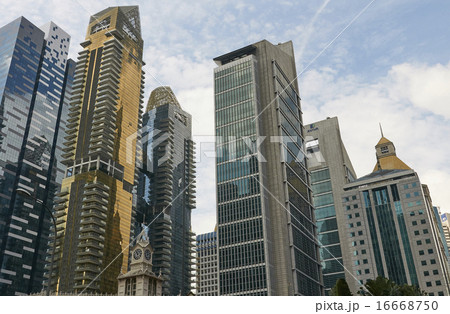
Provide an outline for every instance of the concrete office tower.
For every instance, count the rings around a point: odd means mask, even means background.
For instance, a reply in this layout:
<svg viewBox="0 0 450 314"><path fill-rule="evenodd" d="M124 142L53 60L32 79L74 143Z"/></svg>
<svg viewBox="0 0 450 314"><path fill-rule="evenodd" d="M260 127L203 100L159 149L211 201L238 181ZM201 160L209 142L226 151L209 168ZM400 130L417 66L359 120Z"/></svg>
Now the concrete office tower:
<svg viewBox="0 0 450 314"><path fill-rule="evenodd" d="M111 7L91 16L85 41L81 44L84 50L80 52L75 72L71 102L64 147L63 162L67 168L55 209L58 220L58 239L56 252L54 273L50 275L52 289L64 293L116 293L118 274L127 272L132 216L135 209L133 202L133 187L135 183L136 138L140 122L140 111L142 107L143 89L142 53L143 47L140 31L139 13L137 5L124 7Z"/></svg>
<svg viewBox="0 0 450 314"><path fill-rule="evenodd" d="M15 295L35 293L41 291L45 264L45 256L50 232L51 218L45 207L52 208L54 194L59 190L63 168L58 157L58 137L63 124L64 108L63 104L64 94L70 73L73 69L67 59L70 39L67 33L51 22L39 28L22 16L0 29L0 150L0 295ZM17 193L18 189L26 191L27 196Z"/></svg>
<svg viewBox="0 0 450 314"><path fill-rule="evenodd" d="M444 213L440 215L441 217L441 222L445 239L446 245L447 245L447 249L446 254L447 252L448 266L450 270L450 252L449 254L450 246L450 227L449 220L448 221L449 214L448 213Z"/></svg>
<svg viewBox="0 0 450 314"><path fill-rule="evenodd" d="M140 170L138 190L138 208L136 222L136 235L140 232L140 223L149 224L150 231L149 236L151 245L154 249L153 266L155 273L161 272L164 280L163 287L163 295L189 295L194 278L193 272L195 239L191 229L191 212L195 207L195 182L194 143L192 139L192 117L182 109L171 89L167 87L159 87L152 91L143 119L142 138L143 163Z"/></svg>
<svg viewBox="0 0 450 314"><path fill-rule="evenodd" d="M304 148L302 117L292 41L275 46L264 40L213 59L219 66L214 70L216 142L217 203L219 295L322 295L323 291L313 206L306 161L302 152Z"/></svg>
<svg viewBox="0 0 450 314"><path fill-rule="evenodd" d="M397 157L394 144L383 136L376 146L377 163L372 173L344 186L343 205L346 210L347 219L346 223L348 244L351 251L352 271L361 284L380 275L388 278L398 284L405 284L416 285L431 295L449 295L449 285L445 254L442 247L437 226L434 222L434 214L428 191L420 182L418 174ZM355 292L359 288L351 280L348 285Z"/></svg>
<svg viewBox="0 0 450 314"><path fill-rule="evenodd" d="M438 230L440 238L440 242L444 251L445 255L448 261L450 255L447 243L446 235L444 229L443 218L447 216L441 215L439 207L433 206L434 219L433 220ZM422 185L423 188L425 193L428 193L428 197L430 197L430 203L432 203L431 198L428 187L427 185Z"/></svg>
<svg viewBox="0 0 450 314"><path fill-rule="evenodd" d="M197 255L197 266L196 273L197 279L196 286L197 296L218 296L218 284L217 261L217 231L213 232L197 235L196 241L197 243L196 247Z"/></svg>
<svg viewBox="0 0 450 314"><path fill-rule="evenodd" d="M349 282L355 280L349 273L345 271L344 266L351 269L350 253L347 244L346 230L344 226L346 222L345 211L342 205L342 194L344 185L355 180L356 175L342 140L339 127L338 119L334 117L305 126L305 137L308 156L308 169L311 175L311 186L314 198L315 216L317 220L318 236L322 266L323 278L326 293L329 294L331 288L335 285L337 280L341 278L345 279Z"/></svg>

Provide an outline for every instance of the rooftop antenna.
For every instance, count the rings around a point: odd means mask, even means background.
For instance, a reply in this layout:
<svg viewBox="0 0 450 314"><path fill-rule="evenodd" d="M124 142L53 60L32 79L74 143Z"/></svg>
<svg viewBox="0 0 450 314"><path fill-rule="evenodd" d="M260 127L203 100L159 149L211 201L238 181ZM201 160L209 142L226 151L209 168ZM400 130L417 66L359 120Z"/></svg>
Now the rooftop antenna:
<svg viewBox="0 0 450 314"><path fill-rule="evenodd" d="M382 127L380 122L379 124L380 128L381 136L384 137Z"/></svg>

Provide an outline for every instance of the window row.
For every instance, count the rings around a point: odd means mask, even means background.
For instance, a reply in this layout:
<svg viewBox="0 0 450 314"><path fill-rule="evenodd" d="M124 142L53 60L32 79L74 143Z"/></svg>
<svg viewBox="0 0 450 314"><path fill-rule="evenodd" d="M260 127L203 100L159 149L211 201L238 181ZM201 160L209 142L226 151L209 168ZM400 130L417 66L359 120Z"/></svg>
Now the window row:
<svg viewBox="0 0 450 314"><path fill-rule="evenodd" d="M249 101L240 103L222 110L216 111L216 127L220 127L246 118L251 117L255 115L253 101Z"/></svg>
<svg viewBox="0 0 450 314"><path fill-rule="evenodd" d="M251 176L251 177L240 179L233 181L221 184L218 185L218 202L220 203L229 201L234 200L238 198L243 198L248 196L255 195L260 193L260 186L259 181L256 176Z"/></svg>
<svg viewBox="0 0 450 314"><path fill-rule="evenodd" d="M248 84L220 94L215 94L215 109L218 110L238 103L250 100L254 100L255 95L254 94L254 86L252 83L248 83Z"/></svg>
<svg viewBox="0 0 450 314"><path fill-rule="evenodd" d="M248 243L225 248L221 248L219 252L219 266L220 270L248 266L257 264L261 264L265 262L264 245L264 241L257 241L259 242Z"/></svg>
<svg viewBox="0 0 450 314"><path fill-rule="evenodd" d="M419 221L414 220L413 222L412 220L412 226L417 226ZM420 220L420 224L426 224L426 220L425 219L421 219L423 220Z"/></svg>
<svg viewBox="0 0 450 314"><path fill-rule="evenodd" d="M214 90L216 94L229 90L250 82L253 80L253 69L249 66L249 67L238 70L227 75L216 78L214 82L215 83Z"/></svg>
<svg viewBox="0 0 450 314"><path fill-rule="evenodd" d="M214 73L215 80L221 77L229 74L249 67L252 65L252 61L249 60L249 61L240 62L237 64L233 66L227 67Z"/></svg>
<svg viewBox="0 0 450 314"><path fill-rule="evenodd" d="M217 168L217 181L218 183L235 179L240 177L244 177L258 172L258 161L256 155L251 157L242 159L218 165Z"/></svg>
<svg viewBox="0 0 450 314"><path fill-rule="evenodd" d="M260 218L249 220L243 221L236 223L219 226L219 235L220 233L219 242L220 247L234 244L262 239L263 237L263 232L262 219Z"/></svg>
<svg viewBox="0 0 450 314"><path fill-rule="evenodd" d="M260 196L257 197L247 198L224 204L218 205L218 219L219 225L222 224L228 223L233 221L247 219L252 217L256 217L261 215Z"/></svg>
<svg viewBox="0 0 450 314"><path fill-rule="evenodd" d="M239 158L246 156L251 156L257 152L256 139L256 135L255 135L237 139L235 138L218 138L216 145L216 151L217 163L221 164L220 163Z"/></svg>
<svg viewBox="0 0 450 314"><path fill-rule="evenodd" d="M256 122L251 116L250 118L216 129L216 136L223 138L223 143L227 142L231 139L237 139L248 136L256 134Z"/></svg>
<svg viewBox="0 0 450 314"><path fill-rule="evenodd" d="M316 171L312 171L311 174L311 182L314 183L330 179L330 173L328 168L327 168Z"/></svg>
<svg viewBox="0 0 450 314"><path fill-rule="evenodd" d="M263 266L252 267L243 269L239 269L227 272L220 273L220 279L219 283L220 287L220 291L222 295L233 294L241 293L247 291L262 290L267 288L266 272L264 264ZM264 292L257 292L262 294Z"/></svg>

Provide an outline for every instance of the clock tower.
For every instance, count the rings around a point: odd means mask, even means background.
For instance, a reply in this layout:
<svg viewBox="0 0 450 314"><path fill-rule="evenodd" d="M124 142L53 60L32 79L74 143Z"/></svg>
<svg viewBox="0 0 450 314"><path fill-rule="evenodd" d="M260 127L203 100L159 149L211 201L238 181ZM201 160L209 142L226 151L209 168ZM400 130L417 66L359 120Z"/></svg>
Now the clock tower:
<svg viewBox="0 0 450 314"><path fill-rule="evenodd" d="M119 275L118 280L118 295L121 296L127 295L144 296L162 296L162 284L163 280L160 274L159 277L152 272L152 262L153 250L148 240L148 237L146 233L147 229L144 229L142 235L139 235L135 245L131 250L131 258L130 269L127 273Z"/></svg>

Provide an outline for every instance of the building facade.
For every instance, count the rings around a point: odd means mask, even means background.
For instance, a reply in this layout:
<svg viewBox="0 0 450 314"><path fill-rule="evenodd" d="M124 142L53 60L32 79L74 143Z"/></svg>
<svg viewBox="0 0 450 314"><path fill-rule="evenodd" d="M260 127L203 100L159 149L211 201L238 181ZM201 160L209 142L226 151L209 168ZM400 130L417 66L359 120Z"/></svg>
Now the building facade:
<svg viewBox="0 0 450 314"><path fill-rule="evenodd" d="M138 196L138 207L136 224L143 222L150 225L150 243L154 249L153 266L156 273L161 272L164 279L163 290L163 295L188 295L191 291L194 279L193 272L195 239L191 229L191 212L195 207L195 180L194 143L192 139L192 117L182 109L170 87L165 86L152 90L143 119L143 126L141 134L142 154L142 161L137 192ZM135 232L140 232L138 224Z"/></svg>
<svg viewBox="0 0 450 314"><path fill-rule="evenodd" d="M135 200L133 200L133 189L136 179L136 141L141 120L140 111L142 107L143 87L142 55L143 51L138 6L109 7L108 8L92 16L90 20L85 41L81 44L84 49L79 53L74 76L72 95L69 108L67 128L64 145L63 162L67 168L55 209L58 223L58 238L56 250L54 271L50 276L51 288L61 293L115 294L117 290L117 276L127 271L129 253L128 246L133 235L131 227L135 213Z"/></svg>
<svg viewBox="0 0 450 314"><path fill-rule="evenodd" d="M218 284L217 261L217 231L213 232L197 235L196 239L197 263L196 273L197 279L196 286L197 296L218 296Z"/></svg>
<svg viewBox="0 0 450 314"><path fill-rule="evenodd" d="M73 62L68 60L70 36L55 24L51 22L39 28L22 16L0 29L0 98L0 267L0 295L15 295L36 293L42 290L46 253L50 232L51 218L45 207L52 208L54 195L59 189L62 179L63 168L60 157L61 150L60 139L63 134L67 104L64 105L64 94L73 72ZM19 189L30 195L18 194Z"/></svg>
<svg viewBox="0 0 450 314"><path fill-rule="evenodd" d="M303 129L300 101L292 42L275 45L264 40L213 59L218 66L214 71L216 146L218 252L219 295L323 295L323 290L318 247L309 178L303 153L304 148Z"/></svg>
<svg viewBox="0 0 450 314"><path fill-rule="evenodd" d="M376 146L377 163L372 173L344 186L343 205L346 211L346 221L348 245L351 253L353 275L359 280L359 284L365 283L369 279L374 279L378 276L383 276L399 284L416 285L431 295L449 295L449 280L445 256L437 226L434 222L434 215L430 197L426 187L422 185L417 174L413 170L397 157L394 144L383 136ZM359 288L352 282L348 283L353 292Z"/></svg>
<svg viewBox="0 0 450 314"><path fill-rule="evenodd" d="M152 266L153 250L149 242L147 233L145 231L137 237L135 245L130 249L131 255L130 269L127 273L118 275L118 296L162 296L162 285L163 279L152 271Z"/></svg>
<svg viewBox="0 0 450 314"><path fill-rule="evenodd" d="M445 238L446 246L447 244L447 249L446 253L447 253L448 264L449 270L450 268L450 252L449 254L450 246L450 228L449 219L448 221L449 214L447 213L442 213L440 214L441 220L441 222L443 230L442 229Z"/></svg>
<svg viewBox="0 0 450 314"><path fill-rule="evenodd" d="M317 220L318 239L321 246L320 251L324 285L327 295L340 277L348 282L356 280L343 267L351 269L350 253L347 244L346 230L344 226L346 222L345 211L342 205L342 194L344 185L356 180L356 175L342 140L339 127L338 119L334 117L305 126L305 137L308 156L308 169L311 175L311 186L314 198L315 216Z"/></svg>

